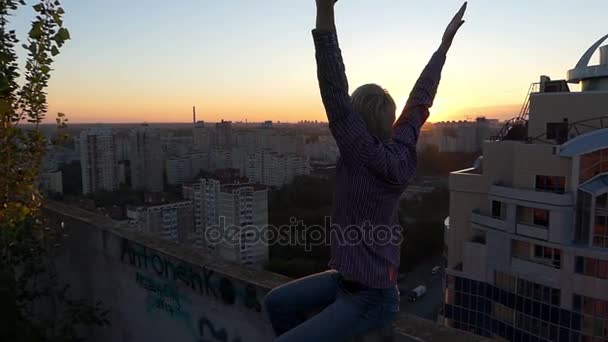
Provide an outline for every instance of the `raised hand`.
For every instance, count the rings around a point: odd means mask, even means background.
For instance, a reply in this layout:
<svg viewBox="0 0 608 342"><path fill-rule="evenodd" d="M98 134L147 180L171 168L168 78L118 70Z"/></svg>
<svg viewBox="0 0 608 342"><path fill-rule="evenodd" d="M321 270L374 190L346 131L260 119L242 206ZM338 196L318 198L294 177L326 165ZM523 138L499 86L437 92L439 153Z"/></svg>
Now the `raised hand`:
<svg viewBox="0 0 608 342"><path fill-rule="evenodd" d="M335 31L334 5L338 0L316 0L317 13L316 26L317 30Z"/></svg>
<svg viewBox="0 0 608 342"><path fill-rule="evenodd" d="M442 41L441 47L445 52L449 49L455 36L459 29L465 22L463 18L467 8L467 2L465 2L460 9L456 14L448 25L443 36Z"/></svg>
<svg viewBox="0 0 608 342"><path fill-rule="evenodd" d="M338 0L316 0L317 7L322 6L331 6L335 4Z"/></svg>

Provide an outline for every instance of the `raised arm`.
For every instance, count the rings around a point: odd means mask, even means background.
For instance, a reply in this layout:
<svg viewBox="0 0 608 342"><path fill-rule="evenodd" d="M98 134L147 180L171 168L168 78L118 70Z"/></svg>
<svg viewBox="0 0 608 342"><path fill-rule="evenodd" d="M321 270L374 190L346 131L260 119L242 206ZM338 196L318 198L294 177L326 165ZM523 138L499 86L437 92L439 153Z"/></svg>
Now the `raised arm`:
<svg viewBox="0 0 608 342"><path fill-rule="evenodd" d="M434 54L417 81L410 95L401 115L394 126L396 136L417 140L420 129L429 116L429 109L433 103L441 77L441 72L446 59L446 55L458 30L464 23L463 18L468 4L465 2L449 24L446 29L439 48Z"/></svg>
<svg viewBox="0 0 608 342"><path fill-rule="evenodd" d="M377 151L382 145L369 133L361 116L353 112L346 73L341 51L339 47L334 18L334 0L316 0L317 6L317 13L316 28L312 31L316 50L317 74L321 96L328 117L329 127L336 141L343 159L349 163L359 163L368 164L369 155L377 155Z"/></svg>
<svg viewBox="0 0 608 342"><path fill-rule="evenodd" d="M335 24L334 13L334 8L335 0L316 0L317 6L317 12L316 27L313 31L313 37L316 51L317 69L317 73L321 95L328 117L330 126L344 117L349 116L352 112L352 108L349 93L349 88L342 56L338 41Z"/></svg>
<svg viewBox="0 0 608 342"><path fill-rule="evenodd" d="M402 116L403 122L396 126L394 140L382 141L369 133L361 116L353 112L344 64L336 32L334 16L334 0L316 0L317 6L316 29L312 31L316 50L317 72L321 96L329 121L329 127L339 148L342 159L349 164L361 164L387 181L401 184L407 182L415 172L416 160L416 151L415 146L420 127L428 115L428 111L437 86L440 71L431 65L416 86ZM444 38L441 50L449 48L448 40ZM413 115L417 111L422 112L427 111L426 117ZM435 58L437 62L443 65L443 60ZM410 115L410 120L404 119Z"/></svg>

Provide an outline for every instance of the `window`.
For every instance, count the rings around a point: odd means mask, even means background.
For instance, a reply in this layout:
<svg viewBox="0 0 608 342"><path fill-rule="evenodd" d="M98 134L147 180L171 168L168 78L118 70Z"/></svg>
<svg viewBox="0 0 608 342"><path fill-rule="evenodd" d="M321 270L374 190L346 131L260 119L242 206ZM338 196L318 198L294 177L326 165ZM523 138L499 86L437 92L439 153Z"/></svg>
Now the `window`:
<svg viewBox="0 0 608 342"><path fill-rule="evenodd" d="M565 192L565 184L566 182L565 177L559 176L554 176L536 175L536 184L535 189L538 191L544 191L557 193L562 194Z"/></svg>
<svg viewBox="0 0 608 342"><path fill-rule="evenodd" d="M492 216L493 218L504 219L506 215L504 208L503 203L499 201L492 201Z"/></svg>
<svg viewBox="0 0 608 342"><path fill-rule="evenodd" d="M516 293L517 291L517 278L507 273L496 271L495 272L495 285L500 288L510 292L512 293Z"/></svg>
<svg viewBox="0 0 608 342"><path fill-rule="evenodd" d="M580 183L583 183L599 174L608 172L608 148L603 150L597 151L581 156L580 163Z"/></svg>
<svg viewBox="0 0 608 342"><path fill-rule="evenodd" d="M596 198L596 209L601 210L608 210L608 193L601 195Z"/></svg>
<svg viewBox="0 0 608 342"><path fill-rule="evenodd" d="M595 222L593 228L593 246L598 247L604 248L608 248L608 210L606 200L608 194L604 194L596 198Z"/></svg>
<svg viewBox="0 0 608 342"><path fill-rule="evenodd" d="M575 273L586 275L592 277L603 279L608 279L608 260L603 260L585 257L577 256L575 260Z"/></svg>
<svg viewBox="0 0 608 342"><path fill-rule="evenodd" d="M545 304L559 306L561 293L559 289L557 289L539 284L519 278L517 281L517 290L516 294L520 296L532 299L536 301L540 301ZM528 313L531 310L527 310Z"/></svg>
<svg viewBox="0 0 608 342"><path fill-rule="evenodd" d="M589 244L589 239L590 232L591 206L592 198L591 194L582 191L578 191L576 219L575 242L582 244Z"/></svg>
<svg viewBox="0 0 608 342"><path fill-rule="evenodd" d="M514 313L513 309L507 307L497 303L495 303L494 306L494 312L493 314L496 319L502 322L508 323L511 324L514 322Z"/></svg>
<svg viewBox="0 0 608 342"><path fill-rule="evenodd" d="M534 225L544 227L548 227L549 223L550 211L543 209L533 208L518 206L518 222L523 224Z"/></svg>
<svg viewBox="0 0 608 342"><path fill-rule="evenodd" d="M533 221L534 225L542 226L544 227L548 227L549 223L549 210L535 209L533 211L534 218Z"/></svg>
<svg viewBox="0 0 608 342"><path fill-rule="evenodd" d="M608 319L608 301L593 298L575 294L573 296L573 310L580 313L593 317L598 318Z"/></svg>
<svg viewBox="0 0 608 342"><path fill-rule="evenodd" d="M561 268L561 250L547 246L538 245L534 245L524 241L512 240L512 257L523 259L534 262L540 263L557 268Z"/></svg>
<svg viewBox="0 0 608 342"><path fill-rule="evenodd" d="M583 257L576 257L575 260L575 272L580 274L584 274L584 264L585 258Z"/></svg>

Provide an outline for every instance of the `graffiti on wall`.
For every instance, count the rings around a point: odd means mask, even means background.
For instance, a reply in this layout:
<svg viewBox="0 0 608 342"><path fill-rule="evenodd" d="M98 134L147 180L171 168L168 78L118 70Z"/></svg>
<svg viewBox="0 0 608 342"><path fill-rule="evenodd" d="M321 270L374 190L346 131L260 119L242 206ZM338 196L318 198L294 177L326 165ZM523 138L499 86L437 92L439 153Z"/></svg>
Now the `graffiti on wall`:
<svg viewBox="0 0 608 342"><path fill-rule="evenodd" d="M183 262L175 263L165 256L143 245L123 239L121 246L121 262L126 263L140 270L152 272L160 278L182 284L190 288L197 293L204 296L210 296L220 300L226 305L235 305L239 303L249 309L259 312L261 311L261 304L258 298L257 292L254 286L250 284L242 285L237 287L232 280L204 267L198 272L189 264ZM151 288L155 288L156 283L145 281L141 278L140 286ZM164 293L173 293L163 288ZM170 301L173 306L175 301Z"/></svg>
<svg viewBox="0 0 608 342"><path fill-rule="evenodd" d="M241 337L234 337L230 338L229 334L225 328L217 327L208 319L203 316L198 320L198 331L200 338L196 341L199 342L242 342Z"/></svg>
<svg viewBox="0 0 608 342"><path fill-rule="evenodd" d="M148 293L146 304L148 311L159 310L168 314L172 317L180 317L189 320L190 314L185 311L185 305L190 302L185 295L179 293L177 288L173 284L159 281L138 272L135 274L135 280L136 284Z"/></svg>

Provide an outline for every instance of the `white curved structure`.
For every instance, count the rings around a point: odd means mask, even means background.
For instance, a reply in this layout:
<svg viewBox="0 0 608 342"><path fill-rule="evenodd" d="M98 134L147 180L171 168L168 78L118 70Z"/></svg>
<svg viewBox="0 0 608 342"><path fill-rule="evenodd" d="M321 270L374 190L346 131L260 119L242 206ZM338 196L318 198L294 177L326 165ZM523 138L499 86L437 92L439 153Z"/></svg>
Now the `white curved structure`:
<svg viewBox="0 0 608 342"><path fill-rule="evenodd" d="M573 83L582 83L582 91L601 90L608 90L608 45L600 47L602 43L608 39L608 34L607 34L590 47L581 58L574 69L568 71L568 82ZM600 63L599 65L589 66L591 58L598 48L600 48Z"/></svg>

